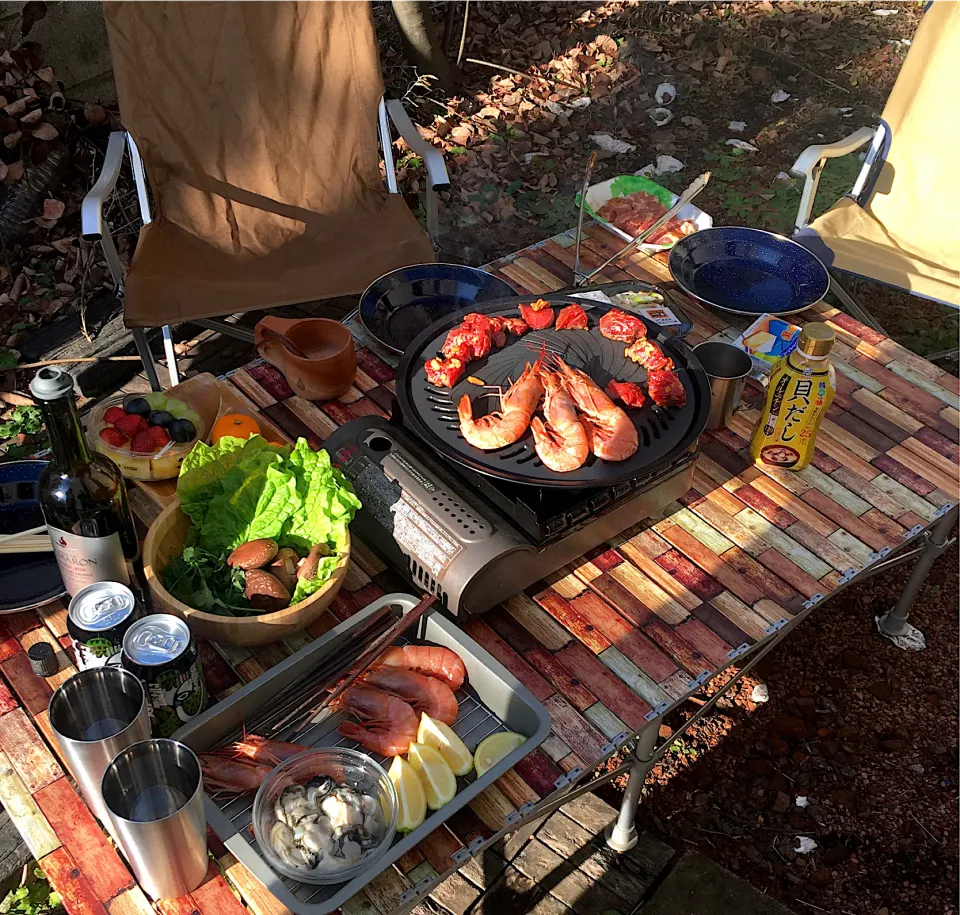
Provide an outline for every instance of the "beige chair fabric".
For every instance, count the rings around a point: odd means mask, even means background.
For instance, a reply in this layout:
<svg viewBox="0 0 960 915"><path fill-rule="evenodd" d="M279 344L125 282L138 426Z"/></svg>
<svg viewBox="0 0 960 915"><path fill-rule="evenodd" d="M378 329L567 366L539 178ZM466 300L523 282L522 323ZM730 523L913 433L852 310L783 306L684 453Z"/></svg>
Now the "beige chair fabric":
<svg viewBox="0 0 960 915"><path fill-rule="evenodd" d="M957 87L960 64L960 3L938 0L926 11L882 115L892 134L891 146L868 206L863 208L847 197L810 225L835 255L834 267L909 290L916 294L960 306L960 169L956 166L960 147L960 120L958 116Z"/></svg>
<svg viewBox="0 0 960 915"><path fill-rule="evenodd" d="M155 199L155 221L142 230L126 283L124 316L130 326L149 326L283 305L363 290L373 279L399 266L434 260L431 244L399 196L386 193L380 167L376 112L383 88L369 2L289 0L278 2L125 2L106 2L105 14L123 123L137 142Z"/></svg>

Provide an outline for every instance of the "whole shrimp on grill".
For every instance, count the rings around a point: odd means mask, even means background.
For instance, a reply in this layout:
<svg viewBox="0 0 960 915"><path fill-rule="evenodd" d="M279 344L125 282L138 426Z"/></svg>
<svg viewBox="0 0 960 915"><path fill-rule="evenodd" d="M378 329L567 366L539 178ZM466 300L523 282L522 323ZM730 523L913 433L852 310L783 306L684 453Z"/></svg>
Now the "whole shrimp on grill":
<svg viewBox="0 0 960 915"><path fill-rule="evenodd" d="M235 757L243 759L249 759L255 762L274 766L308 749L307 747L294 743L267 739L255 734L245 734L242 739L224 748L222 752L231 754Z"/></svg>
<svg viewBox="0 0 960 915"><path fill-rule="evenodd" d="M624 461L637 452L639 444L637 429L624 410L614 404L608 395L586 374L569 366L556 356L554 363L566 381L566 387L582 415L580 420L587 434L590 450L599 458L610 461Z"/></svg>
<svg viewBox="0 0 960 915"><path fill-rule="evenodd" d="M523 373L501 396L500 410L474 419L472 404L468 395L463 395L458 406L461 433L468 443L482 450L493 450L512 444L522 437L529 426L543 391L539 375L541 359L533 365L527 363Z"/></svg>
<svg viewBox="0 0 960 915"><path fill-rule="evenodd" d="M205 787L235 794L243 794L257 791L262 783L274 768L274 764L265 764L234 758L222 753L207 752L198 754Z"/></svg>
<svg viewBox="0 0 960 915"><path fill-rule="evenodd" d="M426 676L444 681L454 692L461 687L466 677L466 670L462 659L453 651L447 648L432 646L408 645L401 647L390 647L374 662L380 666L411 670Z"/></svg>
<svg viewBox="0 0 960 915"><path fill-rule="evenodd" d="M411 742L416 740L419 722L419 717L408 703L374 686L351 686L337 699L337 708L360 719L361 723L346 720L341 723L339 729L343 736L361 743L366 749L387 757L407 754Z"/></svg>
<svg viewBox="0 0 960 915"><path fill-rule="evenodd" d="M540 374L546 391L544 400L543 411L546 423L537 416L532 419L531 426L536 452L546 467L556 472L570 472L582 466L589 454L588 435L578 417L574 402L563 381L557 373L543 369Z"/></svg>
<svg viewBox="0 0 960 915"><path fill-rule="evenodd" d="M433 718L451 726L457 718L458 703L451 688L443 681L405 669L386 667L375 667L363 675L364 683L378 688L409 703L416 712L424 712Z"/></svg>

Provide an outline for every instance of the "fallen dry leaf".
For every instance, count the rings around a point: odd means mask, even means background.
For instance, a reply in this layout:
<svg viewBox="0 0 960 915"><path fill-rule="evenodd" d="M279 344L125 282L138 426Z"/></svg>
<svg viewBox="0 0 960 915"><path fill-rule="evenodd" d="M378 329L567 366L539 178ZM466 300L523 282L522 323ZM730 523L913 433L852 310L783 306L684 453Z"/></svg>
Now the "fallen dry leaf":
<svg viewBox="0 0 960 915"><path fill-rule="evenodd" d="M55 82L53 70L51 67L43 67L36 71L38 77L44 82L51 84Z"/></svg>
<svg viewBox="0 0 960 915"><path fill-rule="evenodd" d="M20 120L23 125L32 125L38 123L42 120L43 114L42 110L38 108L24 114Z"/></svg>
<svg viewBox="0 0 960 915"><path fill-rule="evenodd" d="M20 141L22 136L22 131L16 131L5 136L3 140L5 147L12 150Z"/></svg>
<svg viewBox="0 0 960 915"><path fill-rule="evenodd" d="M59 136L59 132L57 130L52 124L45 122L32 132L32 135L39 140L50 141L54 140Z"/></svg>
<svg viewBox="0 0 960 915"><path fill-rule="evenodd" d="M107 114L103 107L99 105L91 103L87 103L84 107L84 118L91 126L98 126L106 121Z"/></svg>
<svg viewBox="0 0 960 915"><path fill-rule="evenodd" d="M23 177L25 170L23 164L18 161L7 164L7 172L3 180L3 183L8 184L14 183Z"/></svg>
<svg viewBox="0 0 960 915"><path fill-rule="evenodd" d="M49 198L44 201L42 215L44 219L55 220L59 219L63 215L65 208L65 204L61 201Z"/></svg>
<svg viewBox="0 0 960 915"><path fill-rule="evenodd" d="M19 117L26 111L27 103L26 99L17 99L5 106L4 111L12 117Z"/></svg>

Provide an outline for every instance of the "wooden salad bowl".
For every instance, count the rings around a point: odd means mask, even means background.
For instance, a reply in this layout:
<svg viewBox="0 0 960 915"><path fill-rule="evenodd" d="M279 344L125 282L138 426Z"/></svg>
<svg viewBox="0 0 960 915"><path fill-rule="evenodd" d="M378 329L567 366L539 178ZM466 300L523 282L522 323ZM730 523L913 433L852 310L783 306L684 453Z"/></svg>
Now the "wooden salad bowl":
<svg viewBox="0 0 960 915"><path fill-rule="evenodd" d="M175 498L171 505L165 508L150 526L144 544L144 567L155 610L172 613L185 620L197 638L237 645L259 645L275 642L303 629L323 613L339 591L347 572L350 559L350 542L348 538L346 551L330 579L322 588L304 600L279 611L242 617L230 617L199 611L174 598L163 586L158 573L182 552L191 521L181 510L179 500Z"/></svg>

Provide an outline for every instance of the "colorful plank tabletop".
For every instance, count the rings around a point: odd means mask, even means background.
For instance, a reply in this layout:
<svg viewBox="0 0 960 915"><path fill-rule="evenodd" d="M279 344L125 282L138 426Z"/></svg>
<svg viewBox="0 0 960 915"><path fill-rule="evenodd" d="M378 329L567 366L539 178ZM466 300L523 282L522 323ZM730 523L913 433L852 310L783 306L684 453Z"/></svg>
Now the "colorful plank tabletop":
<svg viewBox="0 0 960 915"><path fill-rule="evenodd" d="M893 341L822 303L799 319L827 321L835 328L838 393L820 433L813 465L800 472L756 468L746 449L762 400L762 389L753 386L727 429L702 435L692 488L678 501L479 618L462 621L463 628L519 678L550 711L553 731L540 748L342 908L345 913L389 913L406 890L451 868L451 855L478 838L494 835L514 810L552 795L567 772L588 772L630 736L652 723L737 659L778 637L880 558L918 536L959 499L960 381ZM46 708L53 690L74 672L62 602L0 620L0 798L71 913L147 913L155 911L69 781L54 753ZM290 437L304 436L317 448L337 426L360 415L387 415L393 396L394 368L358 334L358 374L351 390L337 401L314 403L296 396L276 369L257 361L228 375L231 390ZM344 587L328 613L304 632L282 642L253 649L201 643L201 655L212 696L222 698L384 593L411 589L364 544L355 542L354 559ZM212 864L205 884L187 898L160 902L155 909L166 915L286 912L211 835ZM568 232L488 265L525 295L559 290L571 284L573 234ZM483 891L484 871L473 858L434 895L435 903L458 914ZM606 280L640 279L657 282L675 298L664 263L638 254L603 272ZM688 343L736 334L727 318L680 297L674 299L695 322ZM597 225L586 228L582 262L594 267L619 248L621 242ZM25 650L41 639L60 650L61 671L45 680L32 674ZM158 500L137 498L134 505L148 523L158 511Z"/></svg>

